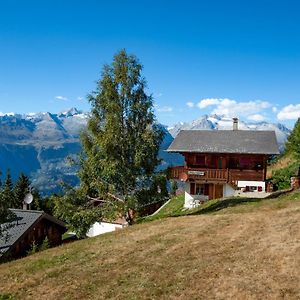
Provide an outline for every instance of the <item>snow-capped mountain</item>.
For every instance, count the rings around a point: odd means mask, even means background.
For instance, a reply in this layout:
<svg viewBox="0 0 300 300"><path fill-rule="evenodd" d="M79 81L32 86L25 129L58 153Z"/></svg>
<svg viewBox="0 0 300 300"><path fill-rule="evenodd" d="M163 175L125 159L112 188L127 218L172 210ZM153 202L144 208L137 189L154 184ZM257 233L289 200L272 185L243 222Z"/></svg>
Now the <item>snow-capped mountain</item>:
<svg viewBox="0 0 300 300"><path fill-rule="evenodd" d="M54 191L58 191L59 182L64 181L72 185L76 185L78 181L76 174L76 166L70 166L67 162L67 157L71 156L75 157L81 151L81 147L79 139L80 131L85 128L89 117L89 113L85 113L74 108L57 114L49 113L33 113L22 115L12 114L0 116L0 169L4 174L9 167L14 179L22 172L29 175L34 185L36 186L46 194ZM172 165L179 165L183 163L183 158L178 154L170 154L165 151L173 140L173 138L167 130L165 126L160 125L165 134L159 153L161 160L160 170Z"/></svg>
<svg viewBox="0 0 300 300"><path fill-rule="evenodd" d="M36 186L46 194L57 190L58 184L62 180L70 184L75 185L79 182L76 173L76 166L72 166L67 163L67 157L71 156L75 157L81 150L79 138L80 131L85 128L90 114L73 108L57 114L49 113L32 113L24 115L16 114L0 115L0 169L4 174L9 167L14 179L22 172L29 175L34 185ZM179 123L170 128L160 125L165 134L165 136L160 148L159 155L161 162L160 169L164 169L172 165L180 165L184 162L181 155L174 153L169 153L165 151L181 129L200 129L211 130L232 129L232 120L222 116L214 115L208 116L206 115L189 123ZM257 123L247 123L240 120L239 125L239 130L275 130L280 147L282 148L290 131L283 125L263 122Z"/></svg>
<svg viewBox="0 0 300 300"><path fill-rule="evenodd" d="M174 138L178 134L180 130L232 130L233 126L233 122L231 118L226 117L217 115L213 115L209 116L205 115L191 122L182 122L178 123L173 126L168 128L168 130ZM285 125L279 123L257 122L258 123L250 122L248 123L244 121L239 120L238 127L239 130L260 130L275 131L280 150L283 150L286 141L290 131Z"/></svg>

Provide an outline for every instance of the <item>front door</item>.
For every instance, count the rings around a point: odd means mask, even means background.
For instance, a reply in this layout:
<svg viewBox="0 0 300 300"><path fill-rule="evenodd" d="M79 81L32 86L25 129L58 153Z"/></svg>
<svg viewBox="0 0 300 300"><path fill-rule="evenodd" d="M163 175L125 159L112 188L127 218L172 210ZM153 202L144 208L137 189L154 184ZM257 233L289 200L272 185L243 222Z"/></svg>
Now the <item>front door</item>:
<svg viewBox="0 0 300 300"><path fill-rule="evenodd" d="M221 184L215 184L215 197L216 199L224 197L223 196L223 185Z"/></svg>

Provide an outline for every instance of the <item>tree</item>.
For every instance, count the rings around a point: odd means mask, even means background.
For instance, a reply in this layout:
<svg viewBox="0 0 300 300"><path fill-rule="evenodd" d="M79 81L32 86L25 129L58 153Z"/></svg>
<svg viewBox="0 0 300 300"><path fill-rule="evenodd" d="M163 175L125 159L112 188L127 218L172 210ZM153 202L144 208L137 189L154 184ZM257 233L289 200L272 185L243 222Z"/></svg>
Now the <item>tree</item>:
<svg viewBox="0 0 300 300"><path fill-rule="evenodd" d="M60 196L56 195L52 197L52 201L55 203L54 214L59 218L63 220L67 223L68 229L75 232L78 238L85 238L86 234L90 227L93 223L101 218L102 214L102 210L98 207L94 207L92 202L87 200L86 196L81 194L79 190L73 189L71 188L66 192L64 196Z"/></svg>
<svg viewBox="0 0 300 300"><path fill-rule="evenodd" d="M159 162L157 157L160 144L163 137L163 132L155 123L155 119L153 111L153 98L145 93L146 82L141 73L143 67L135 56L127 54L125 50L121 50L114 56L112 64L103 66L101 79L97 83L96 90L89 95L88 99L92 107L91 114L86 130L81 135L83 151L80 161L79 175L80 179L80 187L75 193L74 198L66 195L63 200L56 199L56 215L64 218L66 222L72 222L72 226L76 228L78 220L83 220L85 215L90 216L81 223L86 224L85 229L94 216L99 216L99 212L95 212L90 203L97 200L100 204L102 215L106 217L108 210L110 217L113 210L118 215L128 216L128 221L131 221L129 210L144 200L139 196L146 194L140 191L153 189L154 175L155 169ZM79 216L76 220L69 214L70 210ZM80 208L74 209L76 201Z"/></svg>
<svg viewBox="0 0 300 300"><path fill-rule="evenodd" d="M175 196L176 194L177 188L178 190L178 185L176 180L171 180L171 195Z"/></svg>
<svg viewBox="0 0 300 300"><path fill-rule="evenodd" d="M12 213L9 209L9 202L7 202L7 199L3 197L3 193L1 189L0 198L0 238L2 238L6 236L7 232L8 229L14 225L12 222L14 221L16 217L14 213ZM0 189L1 187L1 181L0 183Z"/></svg>
<svg viewBox="0 0 300 300"><path fill-rule="evenodd" d="M43 198L39 192L37 188L32 188L31 193L33 197L33 201L31 204L31 209L34 210L42 210L52 215L53 214L51 210L49 209L48 208L46 200L47 199L43 199Z"/></svg>
<svg viewBox="0 0 300 300"><path fill-rule="evenodd" d="M141 74L142 66L135 56L126 54L126 50L122 50L114 56L112 64L104 66L101 79L98 81L96 91L89 95L89 100L92 106L92 114L87 126L87 131L83 133L81 137L84 153L79 174L82 186L91 197L107 198L108 192L117 195L124 199L124 203L141 200L136 198L137 191L148 187L149 180L154 174L155 169L159 162L157 157L160 144L163 137L163 132L155 123L155 119L153 111L153 98L145 93L146 82Z"/></svg>
<svg viewBox="0 0 300 300"><path fill-rule="evenodd" d="M13 208L21 208L23 207L23 203L26 193L27 195L30 191L30 182L28 177L23 173L21 173L15 185L13 190L14 196Z"/></svg>
<svg viewBox="0 0 300 300"><path fill-rule="evenodd" d="M13 208L15 203L14 195L13 190L13 185L10 171L8 168L6 175L6 176L2 189L1 194L2 200L8 208Z"/></svg>
<svg viewBox="0 0 300 300"><path fill-rule="evenodd" d="M286 146L286 150L287 152L291 152L297 160L298 161L300 161L300 117L295 124L294 128L293 129L288 138Z"/></svg>

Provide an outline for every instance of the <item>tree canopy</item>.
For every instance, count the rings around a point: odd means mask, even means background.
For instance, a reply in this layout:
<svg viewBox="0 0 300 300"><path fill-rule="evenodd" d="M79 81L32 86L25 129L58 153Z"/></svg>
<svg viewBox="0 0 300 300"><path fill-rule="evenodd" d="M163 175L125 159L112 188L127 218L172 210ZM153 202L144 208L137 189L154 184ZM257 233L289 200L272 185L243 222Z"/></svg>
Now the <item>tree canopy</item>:
<svg viewBox="0 0 300 300"><path fill-rule="evenodd" d="M156 178L155 170L159 162L158 158L158 150L163 137L163 132L156 124L153 109L153 101L152 96L146 93L146 81L142 74L142 66L136 57L128 54L125 50L121 50L114 56L113 61L110 65L104 65L101 77L97 84L95 91L87 96L92 108L90 117L86 129L81 136L83 151L80 161L80 168L79 175L81 183L77 193L87 199L80 202L80 207L87 207L86 203L100 200L102 211L107 210L111 212L111 208L122 208L122 214L126 215L129 209L147 199L156 197L165 187L152 187L158 182L163 182ZM67 205L65 200L65 205L60 202L60 210L67 211L63 206ZM68 200L68 206L73 201ZM148 196L144 196L148 190Z"/></svg>
<svg viewBox="0 0 300 300"><path fill-rule="evenodd" d="M286 149L287 151L292 153L299 163L300 159L300 117L295 124L293 129L287 140Z"/></svg>
<svg viewBox="0 0 300 300"><path fill-rule="evenodd" d="M8 229L12 226L13 226L11 222L15 220L16 215L9 210L11 206L13 200L13 196L12 191L13 185L11 179L10 173L8 170L5 181L4 186L1 186L1 181L0 184L0 238L2 238L6 236L7 230Z"/></svg>
<svg viewBox="0 0 300 300"><path fill-rule="evenodd" d="M82 134L82 142L85 154L80 174L81 182L86 188L88 193L99 195L111 188L113 192L124 196L132 195L137 188L143 185L145 178L151 177L158 163L157 155L162 138L162 131L155 124L152 96L145 94L146 82L141 74L142 66L135 56L126 54L126 50L122 50L114 56L112 64L103 66L102 77L97 83L96 91L89 95L89 100L92 106L91 118L88 123L87 131Z"/></svg>

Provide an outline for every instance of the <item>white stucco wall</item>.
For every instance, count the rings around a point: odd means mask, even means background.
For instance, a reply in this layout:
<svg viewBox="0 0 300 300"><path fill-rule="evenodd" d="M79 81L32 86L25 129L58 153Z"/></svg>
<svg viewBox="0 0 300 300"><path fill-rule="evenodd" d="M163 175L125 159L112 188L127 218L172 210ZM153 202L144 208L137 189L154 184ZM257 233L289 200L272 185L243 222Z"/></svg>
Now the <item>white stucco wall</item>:
<svg viewBox="0 0 300 300"><path fill-rule="evenodd" d="M261 186L262 188L263 193L265 190L265 182L261 181L238 181L238 187L240 188L248 186L252 186L256 187Z"/></svg>
<svg viewBox="0 0 300 300"><path fill-rule="evenodd" d="M110 223L106 222L95 222L91 227L88 232L87 235L88 237L92 237L97 236L104 233L114 231L118 228L122 228L125 226L121 224Z"/></svg>
<svg viewBox="0 0 300 300"><path fill-rule="evenodd" d="M234 195L235 191L236 190L231 187L233 186L230 186L230 185L226 183L226 184L223 185L223 197L229 197Z"/></svg>

